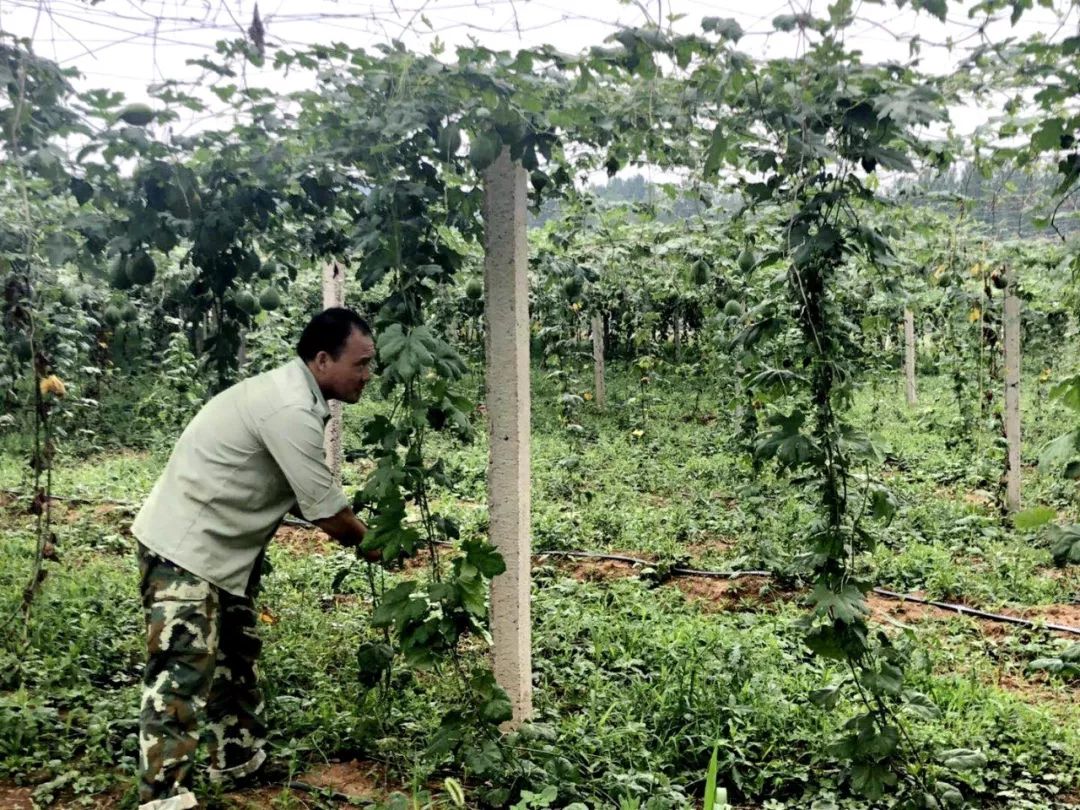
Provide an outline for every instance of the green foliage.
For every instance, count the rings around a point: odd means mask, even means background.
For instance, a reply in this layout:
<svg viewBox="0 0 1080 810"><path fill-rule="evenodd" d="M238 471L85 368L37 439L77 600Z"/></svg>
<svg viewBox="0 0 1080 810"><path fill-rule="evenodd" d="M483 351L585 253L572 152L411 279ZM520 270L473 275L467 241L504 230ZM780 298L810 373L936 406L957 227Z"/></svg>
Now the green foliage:
<svg viewBox="0 0 1080 810"><path fill-rule="evenodd" d="M705 18L700 35L624 28L605 46L574 57L544 47L509 55L473 44L446 61L386 45L372 54L338 45L274 53L275 69L312 71L314 88L286 95L232 84L241 61L264 62L246 43L225 43L200 65L221 79L212 89L237 117L231 129L163 140L152 126L202 103L163 85L150 107L97 91L74 100L64 72L16 44L0 48L0 79L13 103L0 111L5 146L36 221L0 231L5 289L5 400L25 399L27 364L77 380L78 405L56 416L68 428L107 391L102 378L152 373L135 413L138 430L163 439L177 429L205 396L285 356L288 325L319 306L317 296L293 303L280 294L312 285L311 268L332 259L350 267L377 330L383 408L368 414L353 452L371 462L355 500L372 525L362 550L380 552L382 570L364 569L381 638L353 645L363 701L385 698L400 682L396 658L429 670L460 659L469 636L485 636L487 584L504 566L496 553L450 515L455 480L446 462L471 435L466 356L479 356L482 289L472 274L482 234L482 176L504 149L529 173L534 204L561 198L557 216L538 234L533 342L559 406L549 418L567 440L539 488L585 509L587 518L538 507L537 539L554 546L582 532L600 541L665 534L672 545L735 523L765 537L740 556L811 581L805 640L826 662L843 662L848 671L810 700L844 716L828 722L832 788L914 807L962 803L968 785L949 773L989 768L985 755L908 737L907 719L937 720L935 702L908 687L917 675L906 648L868 627L867 568L948 592L1048 592L1020 573L970 574L938 541L954 530L990 561L1010 562L1001 530L982 520L919 520L880 477L889 455L852 421L858 385L890 367L889 328L903 308L917 304L945 337L924 337L923 359L947 366L958 408L949 442L976 446L993 426L1002 279L990 259L1024 257L1024 252L980 255L968 230L887 200L878 175L949 164L952 146L922 139L944 117L946 85L907 66L866 64L843 44L853 4L838 1L824 17L786 12L772 22L805 44L798 57L756 63L735 49L744 32L734 20ZM752 449L751 467L726 478L704 462L697 472L722 484L740 513L718 517L707 496L679 497L668 524L626 508L628 490L592 481L601 426L591 423L587 377L594 315L602 325L608 360L630 360L634 377L613 413L631 483L647 475L665 435L663 385L689 377L695 384L690 420L737 412L701 450ZM550 747L532 770L499 745L492 727L508 717L505 699L481 667L460 683L459 705L445 714L429 752L491 783L485 802L526 807L595 799ZM1045 84L1035 97L1042 117L1002 122L1001 137L1030 136L994 150L1001 161L1057 160L1061 203L1079 178L1074 119L1061 106L1076 95L1075 36L1056 43L1034 39L975 49L972 76L984 77L993 53L1025 67L1008 75ZM634 162L692 172L699 204L693 215L673 218L663 205L605 206L573 189L573 176L602 167L610 177ZM767 748L722 743L708 768L746 794L793 789L778 772L747 776ZM603 789L605 800L674 805L688 798L668 770L622 771ZM1073 480L1080 471L1076 430L1047 443L1043 467ZM959 474L991 488L1001 449L993 443ZM1055 527L1049 552L1059 564L1077 560L1076 527ZM1049 311L1028 326L1051 345L1060 340L1069 313ZM717 731L691 739L678 766L698 774ZM398 581L386 572L426 554L432 577ZM680 696L664 695L660 725L697 716ZM737 690L710 709L736 738ZM1030 530L1052 518L1047 506L1016 516L1016 528ZM646 761L655 742L627 731L630 746ZM1066 406L1078 405L1075 379L1054 389ZM944 21L945 3L925 0L914 7ZM70 157L57 144L77 134L81 151ZM449 571L440 562L441 543L456 547ZM67 285L76 277L94 294L73 297ZM38 474L55 449L29 456ZM777 479L791 492L774 505ZM1014 24L1030 3L1009 7Z"/></svg>
<svg viewBox="0 0 1080 810"><path fill-rule="evenodd" d="M329 757L376 757L388 764L390 784L439 783L448 772L460 777L472 805L503 807L554 792L553 806L604 806L622 800L678 809L701 799L713 749L717 749L716 783L732 803L797 808L830 801L844 808L868 804L842 773L832 745L862 730L843 726L862 710L845 664L807 656L796 603L803 591L777 583L733 581L737 591L699 601L682 595L683 579L656 588L636 578L581 583L539 557L533 569L537 721L503 738L479 715L506 716L496 693L470 685L488 655L470 631L458 649L465 677L454 676L453 655L419 671L402 666L397 640L372 627L368 586L349 553L306 554L275 540L262 599L277 621L264 625L264 674L273 750L300 771ZM674 377L656 391L648 437L633 437L634 413L620 406L638 391L637 372L613 363L609 380L609 412L581 411L582 437L564 431L554 383L537 374L534 420L535 534L537 548L631 549L660 559L690 555L700 567L788 566L804 540L795 530L815 508L814 494L762 469L756 496L747 485L753 469L737 448L716 442L736 423L734 413L708 411L705 422L692 418L693 380ZM43 784L74 770L79 776L57 790L59 801L129 784L133 769L141 617L130 587L135 573L123 514L73 505L62 532L64 563L54 566L35 612L34 642L20 670L36 679L0 701L0 765L7 778ZM988 807L1005 791L1010 801L1048 804L1078 775L1075 711L1064 694L1009 692L999 684L1073 684L1068 670L1028 669L1041 659L1063 660L1066 643L1017 628L985 633L976 622L949 615L898 616L869 623L906 648L913 662L903 668L904 725L923 750L936 794ZM886 433L900 508L866 578L893 589L928 589L959 575L955 599L1008 612L1068 600L1077 582L1067 570L1059 581L1045 577L1050 552L1005 528L989 508L975 508L934 477L967 460L964 449L945 447L952 404L947 379L922 383L927 423L917 429L901 404L872 415L873 388L858 390L852 420ZM428 440L454 486L434 492L431 507L455 522L480 577L500 570L483 539L485 444L462 445L447 433ZM139 501L166 457L127 452L67 463L57 470L56 491ZM16 504L4 512L0 593L11 595L27 561L23 538L27 517ZM390 565L374 574L390 590L411 576L429 609L429 566L400 572ZM349 437L390 403L368 399L346 412ZM986 766L954 772L941 755L961 748L986 756ZM899 681L887 659L862 676L887 695ZM22 459L0 455L0 488L19 488ZM576 446L584 476L556 465ZM867 752L856 765L872 785L877 761ZM347 481L358 481L367 461L344 467ZM117 672L127 673L125 683L103 688ZM53 620L57 615L84 616L73 625ZM450 744L445 753L430 750L436 738ZM465 553L449 551L468 573Z"/></svg>
<svg viewBox="0 0 1080 810"><path fill-rule="evenodd" d="M167 443L181 431L204 403L208 392L205 384L200 375L198 361L190 349L186 335L175 331L161 356L158 368L152 379L152 384L134 410L136 429Z"/></svg>

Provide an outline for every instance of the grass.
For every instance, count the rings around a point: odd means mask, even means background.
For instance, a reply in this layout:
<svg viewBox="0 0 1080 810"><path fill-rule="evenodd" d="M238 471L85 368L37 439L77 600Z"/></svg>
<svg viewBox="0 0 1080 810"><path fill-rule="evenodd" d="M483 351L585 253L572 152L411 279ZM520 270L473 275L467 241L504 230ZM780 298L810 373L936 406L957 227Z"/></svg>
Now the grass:
<svg viewBox="0 0 1080 810"><path fill-rule="evenodd" d="M536 792L555 786L554 806L677 808L700 802L710 755L716 746L718 781L736 800L755 807L866 807L844 787L828 746L855 705L823 712L806 697L841 673L809 654L802 642L798 593L750 594L742 610L715 610L670 585L656 586L631 576L584 583L564 564L540 563L534 570L534 648L536 727L513 743L520 749L506 784ZM721 400L694 409L694 392L655 382L644 422L639 406L619 406L638 391L636 381L615 372L609 385L610 409L569 414L583 431L567 431L556 388L538 375L534 401L534 547L618 550L718 567L791 567L810 508L798 486L765 470L759 476L732 439L734 419ZM138 685L143 655L134 555L123 511L85 505L57 508L63 555L37 598L27 636L0 644L0 781L40 786L39 798L71 801L111 791L120 807L132 807ZM266 608L264 678L274 751L301 770L329 760L359 757L381 764L391 785L445 807L440 785L450 760L426 752L441 715L461 702L459 681L452 671L397 671L390 692L365 692L356 680L355 649L373 636L364 577L350 575L335 589L335 575L352 560L343 553L306 554L276 543L260 604ZM1080 592L1076 571L1051 575L1049 551L1039 534L1013 531L993 505L995 455L951 442L952 407L945 384L924 380L920 407L912 412L895 404L896 390L860 392L852 416L874 429L890 452L883 471L901 506L866 566L876 583L987 607L1020 609L1071 602ZM1080 776L1080 711L1073 681L1027 670L1031 660L1060 652L1067 641L1043 633L939 616L882 625L917 661L905 686L932 697L940 716L909 719L913 739L936 774L935 751L970 747L987 755L985 767L948 775L975 807L1059 807ZM138 502L148 490L165 459L157 452L112 452L61 460L53 488L59 493ZM461 523L464 535L485 531L485 439L481 433L470 446L434 443L456 485L434 505ZM32 522L15 501L7 503L0 532L0 609L10 610L31 564ZM1026 468L1026 498L1071 514L1073 493ZM22 460L12 448L0 457L0 489L25 488ZM1031 436L1052 436L1061 414L1045 403L1029 414ZM368 401L348 412L347 435L355 442L361 419L381 406ZM501 787L471 778L467 767L462 777L471 806L483 792ZM347 483L363 477L363 458L347 470ZM483 649L472 647L464 664L482 661Z"/></svg>

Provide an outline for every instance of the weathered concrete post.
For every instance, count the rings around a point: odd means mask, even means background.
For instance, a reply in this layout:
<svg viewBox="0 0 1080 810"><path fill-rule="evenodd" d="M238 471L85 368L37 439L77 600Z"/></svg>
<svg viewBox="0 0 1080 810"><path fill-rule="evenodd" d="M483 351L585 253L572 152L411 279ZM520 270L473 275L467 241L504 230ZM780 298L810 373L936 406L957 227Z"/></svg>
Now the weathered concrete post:
<svg viewBox="0 0 1080 810"><path fill-rule="evenodd" d="M531 621L530 598L531 575L530 538L531 483L530 472L530 366L526 221L527 199L527 172L504 151L484 173L486 397L489 429L488 503L490 540L504 557L508 569L492 581L491 616L494 673L498 682L507 693L513 706L513 726L532 716Z"/></svg>
<svg viewBox="0 0 1080 810"><path fill-rule="evenodd" d="M591 327L594 368L594 400L598 409L604 410L606 398L605 377L604 340L603 318L598 314L594 314L591 319Z"/></svg>
<svg viewBox="0 0 1080 810"><path fill-rule="evenodd" d="M904 314L905 346L905 392L907 405L912 406L916 404L917 400L915 383L916 361L914 326L914 317L911 309L905 309Z"/></svg>
<svg viewBox="0 0 1080 810"><path fill-rule="evenodd" d="M327 464L331 471L335 482L340 486L341 480L341 468L343 459L342 424L342 402L334 400L329 403L331 417L325 432L324 445ZM332 260L324 264L322 287L324 309L344 306L344 269L336 261Z"/></svg>
<svg viewBox="0 0 1080 810"><path fill-rule="evenodd" d="M682 355L682 326L680 314L676 312L673 318L673 338L674 358L676 363L681 363Z"/></svg>
<svg viewBox="0 0 1080 810"><path fill-rule="evenodd" d="M1014 276L1011 270L1006 270L1007 283L1004 302L1005 428L1008 452L1006 507L1011 512L1019 511L1021 506L1021 438L1020 393L1021 358L1020 325L1020 301L1016 294Z"/></svg>

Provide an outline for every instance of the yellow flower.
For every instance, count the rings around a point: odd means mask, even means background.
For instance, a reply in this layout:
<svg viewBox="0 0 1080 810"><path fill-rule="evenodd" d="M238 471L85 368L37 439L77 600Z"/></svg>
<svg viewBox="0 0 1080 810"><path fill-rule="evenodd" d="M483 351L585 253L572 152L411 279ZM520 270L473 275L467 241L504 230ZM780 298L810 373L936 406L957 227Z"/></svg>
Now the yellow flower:
<svg viewBox="0 0 1080 810"><path fill-rule="evenodd" d="M39 387L41 395L53 394L58 398L63 398L66 394L66 389L64 383L55 375L50 375L40 380Z"/></svg>
<svg viewBox="0 0 1080 810"><path fill-rule="evenodd" d="M969 312L968 319L970 323L974 323L978 321L981 317L981 311L977 306Z"/></svg>
<svg viewBox="0 0 1080 810"><path fill-rule="evenodd" d="M640 429L634 429L636 430L632 431L632 435L638 438L642 437L644 435L644 431Z"/></svg>
<svg viewBox="0 0 1080 810"><path fill-rule="evenodd" d="M972 277L976 277L980 275L982 271L982 267L981 263L977 262L970 267L970 274Z"/></svg>
<svg viewBox="0 0 1080 810"><path fill-rule="evenodd" d="M266 608L262 608L259 615L259 620L263 623L271 625L278 623L279 619Z"/></svg>
<svg viewBox="0 0 1080 810"><path fill-rule="evenodd" d="M1051 376L1051 368L1044 368L1039 377L1040 382L1045 382L1049 380Z"/></svg>
<svg viewBox="0 0 1080 810"><path fill-rule="evenodd" d="M593 400L593 396L592 392L588 391L587 391L582 394L584 400L588 402Z"/></svg>

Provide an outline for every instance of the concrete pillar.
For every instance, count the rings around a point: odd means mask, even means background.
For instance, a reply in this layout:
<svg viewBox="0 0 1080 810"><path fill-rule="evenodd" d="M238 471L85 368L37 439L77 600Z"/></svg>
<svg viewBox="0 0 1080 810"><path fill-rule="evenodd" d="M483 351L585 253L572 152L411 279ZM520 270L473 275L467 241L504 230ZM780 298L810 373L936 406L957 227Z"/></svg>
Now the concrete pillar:
<svg viewBox="0 0 1080 810"><path fill-rule="evenodd" d="M915 382L915 370L916 359L913 311L905 308L904 317L905 343L905 391L907 406L914 406L917 401Z"/></svg>
<svg viewBox="0 0 1080 810"><path fill-rule="evenodd" d="M591 326L594 369L594 400L598 409L603 410L605 406L606 397L605 380L604 335L603 320L599 314L594 314L591 319Z"/></svg>
<svg viewBox="0 0 1080 810"><path fill-rule="evenodd" d="M1021 506L1021 434L1020 401L1021 348L1020 335L1020 302L1015 290L1012 270L1006 272L1007 284L1004 305L1005 428L1008 452L1006 506L1010 512L1019 511Z"/></svg>
<svg viewBox="0 0 1080 810"><path fill-rule="evenodd" d="M674 358L676 363L681 363L682 355L682 339L681 318L679 312L676 312L673 318L673 332Z"/></svg>
<svg viewBox="0 0 1080 810"><path fill-rule="evenodd" d="M336 483L341 486L341 468L343 460L343 445L342 402L333 399L329 404L331 416L325 431L324 442L326 461ZM322 286L323 294L323 309L344 306L344 269L336 261L332 260L324 265Z"/></svg>
<svg viewBox="0 0 1080 810"><path fill-rule="evenodd" d="M491 597L491 624L493 640L493 668L498 684L507 692L513 707L513 727L528 719L532 714L530 509L531 505L530 454L530 374L527 251L527 172L504 151L484 173L486 395L489 437L488 495L490 540L506 560L507 571L493 579Z"/></svg>
<svg viewBox="0 0 1080 810"><path fill-rule="evenodd" d="M246 364L247 348L247 333L246 330L241 332L237 354L237 367L239 375L243 376L244 368Z"/></svg>

